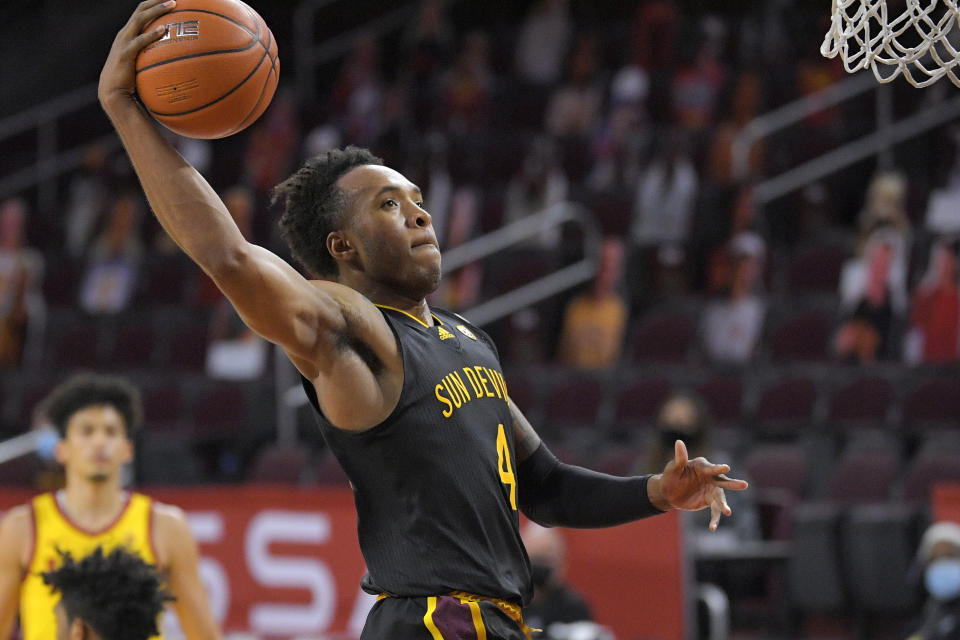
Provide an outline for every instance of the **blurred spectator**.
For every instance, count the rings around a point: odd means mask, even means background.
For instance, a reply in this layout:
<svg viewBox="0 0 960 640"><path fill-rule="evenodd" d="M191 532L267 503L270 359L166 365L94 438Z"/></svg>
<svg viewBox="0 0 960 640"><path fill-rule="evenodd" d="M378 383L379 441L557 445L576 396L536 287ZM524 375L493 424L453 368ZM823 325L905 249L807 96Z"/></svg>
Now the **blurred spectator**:
<svg viewBox="0 0 960 640"><path fill-rule="evenodd" d="M11 198L0 203L0 368L16 368L27 362L36 362L42 350L42 337L45 319L45 307L40 287L42 282L44 263L39 252L25 245L25 227L27 215L27 203L19 198Z"/></svg>
<svg viewBox="0 0 960 640"><path fill-rule="evenodd" d="M243 158L243 171L245 180L257 194L266 194L291 172L291 167L298 158L300 139L300 128L296 102L291 94L285 91L278 91L270 105L261 117L251 128L251 132ZM354 138L355 142L360 143L360 139Z"/></svg>
<svg viewBox="0 0 960 640"><path fill-rule="evenodd" d="M755 227L757 211L752 186L746 185L738 189L730 212L729 223L713 226L713 237L706 240L712 248L707 251L706 260L706 287L710 294L724 294L730 291L732 286L733 268L736 262L732 252L733 247L732 239L745 232L752 231ZM719 244L714 244L719 240Z"/></svg>
<svg viewBox="0 0 960 640"><path fill-rule="evenodd" d="M566 547L561 533L557 529L543 527L531 522L523 528L521 535L531 564L534 598L523 610L524 622L533 628L541 629L545 632L542 637L548 640L557 640L557 636L553 635L551 628L555 623L569 623L593 620L589 606L580 594L565 583L564 576L566 566Z"/></svg>
<svg viewBox="0 0 960 640"><path fill-rule="evenodd" d="M908 364L953 362L960 359L960 284L958 280L958 239L938 241L931 249L928 269L912 295L910 318L910 327L905 339L904 352L905 360Z"/></svg>
<svg viewBox="0 0 960 640"><path fill-rule="evenodd" d="M416 20L410 23L402 38L405 60L400 72L399 82L408 100L415 128L420 132L436 126L435 86L437 79L448 66L454 44L454 31L447 17L445 0L422 0Z"/></svg>
<svg viewBox="0 0 960 640"><path fill-rule="evenodd" d="M504 207L504 223L508 224L544 210L567 199L569 185L561 163L559 148L555 141L547 136L539 136L531 143L519 173L511 178L507 186ZM542 230L535 242L544 248L556 248L560 242L560 229L556 227Z"/></svg>
<svg viewBox="0 0 960 640"><path fill-rule="evenodd" d="M214 311L210 323L210 330L206 358L206 374L213 378L236 380L252 380L260 377L266 369L269 350L267 343L246 325L229 302L219 291L211 279L202 273L198 292L206 302L214 304ZM253 193L244 186L236 186L227 190L223 196L224 203L244 237L249 238L254 207Z"/></svg>
<svg viewBox="0 0 960 640"><path fill-rule="evenodd" d="M932 190L929 197L925 218L925 225L928 230L938 234L955 233L960 232L960 126L955 126L950 129L950 135L953 141L955 157L948 174L946 183L943 187Z"/></svg>
<svg viewBox="0 0 960 640"><path fill-rule="evenodd" d="M716 186L729 186L738 181L753 180L762 174L765 169L764 163L765 149L763 142L758 140L751 145L743 166L734 166L733 144L742 129L760 114L760 98L762 91L760 78L754 72L743 72L738 76L733 88L729 106L710 134L708 154L705 168L707 181Z"/></svg>
<svg viewBox="0 0 960 640"><path fill-rule="evenodd" d="M625 66L614 75L610 88L609 108L593 142L594 165L588 178L588 184L591 189L602 191L633 188L640 170L641 149L649 136L648 120L645 103L649 86L649 78L645 71L635 66Z"/></svg>
<svg viewBox="0 0 960 640"><path fill-rule="evenodd" d="M113 200L107 215L106 225L94 241L87 258L80 287L80 306L89 314L115 314L126 309L136 289L143 255L143 247L140 239L139 228L143 211L143 201L133 192L127 191L120 194Z"/></svg>
<svg viewBox="0 0 960 640"><path fill-rule="evenodd" d="M633 63L649 75L650 81L648 108L652 121L664 124L672 122L671 92L678 50L677 36L681 23L677 4L670 0L643 0L639 4L633 18L631 45L633 49Z"/></svg>
<svg viewBox="0 0 960 640"><path fill-rule="evenodd" d="M709 456L709 417L705 405L697 395L689 392L681 391L669 396L660 406L656 418L654 441L650 443L647 466L643 473L661 473L667 463L674 459L674 448L676 440L683 440L691 457Z"/></svg>
<svg viewBox="0 0 960 640"><path fill-rule="evenodd" d="M863 256L850 261L843 267L840 286L842 319L834 341L835 353L840 359L863 363L871 362L888 355L888 348L896 317L904 312L906 305L902 282L894 279L894 264L895 248L900 241L899 235L891 229L880 229L871 236L863 251Z"/></svg>
<svg viewBox="0 0 960 640"><path fill-rule="evenodd" d="M454 135L477 134L486 123L494 80L489 58L489 38L484 32L474 31L465 36L459 55L453 65L441 78L441 102L445 116L447 130Z"/></svg>
<svg viewBox="0 0 960 640"><path fill-rule="evenodd" d="M515 51L516 70L521 79L539 85L552 85L560 79L563 63L570 41L572 27L567 0L541 0L532 6L521 28Z"/></svg>
<svg viewBox="0 0 960 640"><path fill-rule="evenodd" d="M641 247L668 244L680 247L686 242L690 226L692 214L698 191L698 175L690 158L687 142L682 132L673 130L661 136L652 160L642 173L637 185L631 229L631 236L634 243Z"/></svg>
<svg viewBox="0 0 960 640"><path fill-rule="evenodd" d="M467 308L477 303L483 281L483 262L475 261L464 266L452 273L445 276L439 287L430 297L430 302L457 311ZM476 188L462 187L455 190L451 198L449 227L446 248L450 249L461 245L473 236L478 220L478 209L480 204L481 194Z"/></svg>
<svg viewBox="0 0 960 640"><path fill-rule="evenodd" d="M69 256L79 258L85 254L93 233L102 211L105 207L108 194L107 163L109 152L105 145L93 144L84 149L83 163L77 172L70 178L65 206L65 247Z"/></svg>
<svg viewBox="0 0 960 640"><path fill-rule="evenodd" d="M333 85L331 96L331 106L334 116L341 121L345 138L356 144L367 145L375 138L379 130L379 109L383 93L383 89L379 65L379 51L376 39L372 33L364 32L357 37L350 52L345 60Z"/></svg>
<svg viewBox="0 0 960 640"><path fill-rule="evenodd" d="M766 251L765 241L758 235L751 232L741 232L731 240L729 252L732 260L730 289L723 298L709 303L705 311L701 329L706 355L711 361L736 364L745 364L753 358L762 336L767 304L761 294L763 268Z"/></svg>
<svg viewBox="0 0 960 640"><path fill-rule="evenodd" d="M603 94L598 75L597 45L595 37L587 35L579 35L575 43L568 63L565 82L554 91L548 103L545 124L546 131L554 136L561 137L569 136L578 137L585 137L590 135L597 123L603 98Z"/></svg>
<svg viewBox="0 0 960 640"><path fill-rule="evenodd" d="M617 238L608 238L603 242L597 272L591 290L572 299L564 311L558 350L559 359L562 364L573 367L587 369L602 369L615 365L620 355L628 316L627 304L618 290L622 276L623 254L623 243Z"/></svg>
<svg viewBox="0 0 960 640"><path fill-rule="evenodd" d="M928 527L922 538L917 555L917 560L923 571L923 583L928 595L921 617L914 627L915 631L909 636L908 640L957 640L960 636L960 525L944 521L935 523Z"/></svg>
<svg viewBox="0 0 960 640"><path fill-rule="evenodd" d="M861 247L865 246L874 232L879 229L892 229L899 239L891 245L893 251L890 276L892 285L899 290L898 295L905 291L911 244L911 225L906 208L908 184L906 176L899 172L887 171L876 174L867 187L864 206L859 215L858 222L858 243Z"/></svg>
<svg viewBox="0 0 960 640"><path fill-rule="evenodd" d="M713 122L719 95L726 80L727 70L721 58L727 28L720 18L713 16L706 16L701 22L702 41L692 58L678 69L675 77L672 95L675 123L683 128L697 132L702 131Z"/></svg>

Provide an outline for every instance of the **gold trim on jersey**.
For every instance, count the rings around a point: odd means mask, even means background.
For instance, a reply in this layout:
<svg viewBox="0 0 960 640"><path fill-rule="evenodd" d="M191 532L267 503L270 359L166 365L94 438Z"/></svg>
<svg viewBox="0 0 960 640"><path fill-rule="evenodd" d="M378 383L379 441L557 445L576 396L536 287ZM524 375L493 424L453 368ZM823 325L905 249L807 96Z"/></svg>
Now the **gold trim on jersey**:
<svg viewBox="0 0 960 640"><path fill-rule="evenodd" d="M386 309L398 312L407 316L429 330L430 326L421 319L404 310L391 306L375 303L375 306L379 308ZM444 324L441 319L431 312L431 317L442 326Z"/></svg>

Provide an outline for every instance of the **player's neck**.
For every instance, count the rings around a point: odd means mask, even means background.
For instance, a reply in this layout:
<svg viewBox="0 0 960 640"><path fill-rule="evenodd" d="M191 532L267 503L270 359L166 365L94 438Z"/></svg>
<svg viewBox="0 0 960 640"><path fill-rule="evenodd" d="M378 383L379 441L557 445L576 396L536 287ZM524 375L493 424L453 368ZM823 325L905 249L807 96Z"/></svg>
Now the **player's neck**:
<svg viewBox="0 0 960 640"><path fill-rule="evenodd" d="M97 530L109 525L117 518L127 502L128 495L121 487L118 478L109 478L103 481L95 482L83 479L73 481L68 477L66 487L58 493L57 498L61 508L72 521L86 529Z"/></svg>
<svg viewBox="0 0 960 640"><path fill-rule="evenodd" d="M427 301L424 297L412 298L382 284L364 278L359 282L340 282L350 286L361 293L373 303L377 305L400 310L418 319L430 327L434 324Z"/></svg>

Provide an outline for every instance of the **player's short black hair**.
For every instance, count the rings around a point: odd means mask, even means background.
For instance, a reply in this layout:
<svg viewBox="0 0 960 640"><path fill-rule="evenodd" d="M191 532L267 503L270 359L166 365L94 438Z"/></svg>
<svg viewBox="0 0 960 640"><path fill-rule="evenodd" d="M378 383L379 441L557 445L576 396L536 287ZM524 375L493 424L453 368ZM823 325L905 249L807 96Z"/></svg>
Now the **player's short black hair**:
<svg viewBox="0 0 960 640"><path fill-rule="evenodd" d="M77 412L90 406L107 405L113 407L123 416L127 439L132 439L142 420L142 403L139 391L125 379L120 377L87 373L75 375L54 389L44 401L41 410L57 430L61 437L65 437L67 424L72 416Z"/></svg>
<svg viewBox="0 0 960 640"><path fill-rule="evenodd" d="M106 554L99 545L91 554L77 562L69 552L58 551L63 559L60 568L41 573L44 582L61 595L61 602L69 621L79 618L87 624L105 640L145 640L158 634L157 620L166 603L175 599L167 590L159 572L139 556L119 547Z"/></svg>
<svg viewBox="0 0 960 640"><path fill-rule="evenodd" d="M338 179L356 167L366 165L383 165L383 160L365 148L349 146L343 149L329 150L310 159L291 176L273 189L271 205L283 199L284 212L280 222L283 237L290 248L292 254L314 277L331 278L338 274L338 265L325 246L329 232L336 231L343 222L342 215L347 204L345 192L336 184Z"/></svg>

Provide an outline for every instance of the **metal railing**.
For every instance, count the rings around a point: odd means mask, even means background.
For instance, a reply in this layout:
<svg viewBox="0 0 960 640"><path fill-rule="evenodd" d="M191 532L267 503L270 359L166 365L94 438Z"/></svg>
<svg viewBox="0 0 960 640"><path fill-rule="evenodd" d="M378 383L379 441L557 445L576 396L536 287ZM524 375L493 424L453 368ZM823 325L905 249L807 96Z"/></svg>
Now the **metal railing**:
<svg viewBox="0 0 960 640"><path fill-rule="evenodd" d="M874 132L838 147L775 176L765 177L757 183L754 189L755 203L760 206L869 157L888 153L892 146L952 120L960 117L960 96L937 101L917 112L894 122L889 85L878 84L872 74L863 72L755 118L738 133L732 144L731 157L734 176L740 179L748 177L750 152L757 142L789 127L826 108L840 104L872 90L876 92L876 127Z"/></svg>
<svg viewBox="0 0 960 640"><path fill-rule="evenodd" d="M463 312L464 316L475 324L482 326L590 280L596 274L601 233L590 212L581 204L573 202L562 202L451 249L443 253L443 272L449 273L477 260L483 259L507 248L538 237L555 228L568 223L576 224L584 235L584 258L574 263L513 290L500 295Z"/></svg>
<svg viewBox="0 0 960 640"><path fill-rule="evenodd" d="M5 198L32 187L38 186L38 208L42 211L50 211L57 206L57 193L56 178L81 166L87 146L94 144L103 144L109 151L120 147L118 138L113 133L85 141L79 146L61 150L57 127L59 120L66 116L91 106L97 102L97 83L92 83L0 121L0 146L3 142L35 130L36 161L0 178L0 198Z"/></svg>

